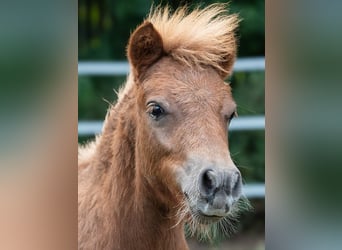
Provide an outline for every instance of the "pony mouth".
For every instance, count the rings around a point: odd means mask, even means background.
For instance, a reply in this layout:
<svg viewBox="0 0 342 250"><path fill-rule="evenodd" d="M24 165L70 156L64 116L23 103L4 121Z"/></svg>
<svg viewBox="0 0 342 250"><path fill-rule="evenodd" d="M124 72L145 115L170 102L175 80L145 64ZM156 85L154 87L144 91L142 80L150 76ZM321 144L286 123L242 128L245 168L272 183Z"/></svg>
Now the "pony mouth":
<svg viewBox="0 0 342 250"><path fill-rule="evenodd" d="M197 214L196 219L199 223L204 224L211 224L219 221L225 217L223 216L211 215L207 215L198 210L196 213Z"/></svg>
<svg viewBox="0 0 342 250"><path fill-rule="evenodd" d="M197 221L200 224L208 225L209 224L215 223L225 218L225 216L211 215L206 214L201 211L201 210L190 205L189 207L190 213L189 213L193 220ZM185 197L188 202L190 200L188 195L185 191L184 193Z"/></svg>
<svg viewBox="0 0 342 250"><path fill-rule="evenodd" d="M218 222L224 218L226 217L224 216L212 215L208 215L204 213L198 209L191 208L191 215L192 219L200 224L207 225L212 224Z"/></svg>

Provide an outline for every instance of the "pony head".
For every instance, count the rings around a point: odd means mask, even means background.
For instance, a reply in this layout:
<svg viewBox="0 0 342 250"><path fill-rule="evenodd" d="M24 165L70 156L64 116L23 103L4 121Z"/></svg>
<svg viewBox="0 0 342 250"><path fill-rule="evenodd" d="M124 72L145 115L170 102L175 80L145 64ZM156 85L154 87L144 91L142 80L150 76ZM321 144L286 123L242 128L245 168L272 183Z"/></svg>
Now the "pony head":
<svg viewBox="0 0 342 250"><path fill-rule="evenodd" d="M181 8L171 15L169 8L156 8L143 23L131 35L127 49L133 79L122 93L134 88L136 95L137 129L136 136L136 148L139 159L143 159L138 170L145 179L153 194L160 203L169 208L177 206L179 221L189 217L196 227L219 222L236 214L242 191L242 177L229 154L227 125L236 114L236 105L233 99L230 86L223 81L231 72L236 56L236 42L234 31L237 27L238 19L236 15L226 15L226 5L216 4L201 10L197 9L190 12L185 8Z"/></svg>

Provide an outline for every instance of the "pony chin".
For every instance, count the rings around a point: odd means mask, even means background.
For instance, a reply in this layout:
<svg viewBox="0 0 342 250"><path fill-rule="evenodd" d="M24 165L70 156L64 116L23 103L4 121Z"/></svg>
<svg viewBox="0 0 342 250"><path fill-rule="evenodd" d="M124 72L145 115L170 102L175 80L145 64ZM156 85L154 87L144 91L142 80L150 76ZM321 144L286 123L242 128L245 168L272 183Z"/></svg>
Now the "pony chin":
<svg viewBox="0 0 342 250"><path fill-rule="evenodd" d="M233 234L237 231L237 227L239 220L240 214L251 210L252 208L247 198L243 196L233 204L227 216L223 217L211 216L212 217L205 216L200 213L196 204L191 204L191 202L187 197L185 200L185 207L186 212L181 210L180 215L184 217L184 214L187 214L185 221L185 232L188 237L195 237L201 241L207 241L212 242L216 239L220 237L225 237L229 236Z"/></svg>

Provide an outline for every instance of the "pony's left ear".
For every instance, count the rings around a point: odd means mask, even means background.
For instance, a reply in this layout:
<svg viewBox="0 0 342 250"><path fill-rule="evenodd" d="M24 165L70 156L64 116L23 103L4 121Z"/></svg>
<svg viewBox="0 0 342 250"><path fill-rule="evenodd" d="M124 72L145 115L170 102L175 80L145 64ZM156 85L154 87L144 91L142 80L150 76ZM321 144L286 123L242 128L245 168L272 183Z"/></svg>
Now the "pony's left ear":
<svg viewBox="0 0 342 250"><path fill-rule="evenodd" d="M155 29L151 23L146 21L134 31L130 38L127 49L128 57L130 62L133 67L135 77L140 78L143 73L154 63L163 55L163 44L162 39L159 33Z"/></svg>
<svg viewBox="0 0 342 250"><path fill-rule="evenodd" d="M225 43L224 41L226 50L226 54L222 56L220 62L218 63L219 67L218 68L218 72L223 79L227 78L227 77L232 75L233 71L233 66L235 62L237 55L237 40L234 34L228 34L230 35L226 37Z"/></svg>
<svg viewBox="0 0 342 250"><path fill-rule="evenodd" d="M231 75L232 75L233 67L234 63L236 59L236 50L233 51L233 52L223 57L223 59L220 64L221 69L218 69L220 76L224 79Z"/></svg>

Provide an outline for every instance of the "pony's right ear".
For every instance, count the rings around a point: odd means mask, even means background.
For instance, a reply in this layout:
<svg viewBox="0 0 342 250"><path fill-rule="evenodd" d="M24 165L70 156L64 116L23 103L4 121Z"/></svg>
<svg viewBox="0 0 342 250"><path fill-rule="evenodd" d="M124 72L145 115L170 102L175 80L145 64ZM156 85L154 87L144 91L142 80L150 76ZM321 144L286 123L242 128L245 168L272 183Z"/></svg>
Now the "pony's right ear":
<svg viewBox="0 0 342 250"><path fill-rule="evenodd" d="M135 30L131 36L127 48L128 58L130 62L133 67L135 77L140 78L141 76L146 70L149 67L159 59L163 54L163 42L161 37L159 33L155 29L151 23L146 21Z"/></svg>

